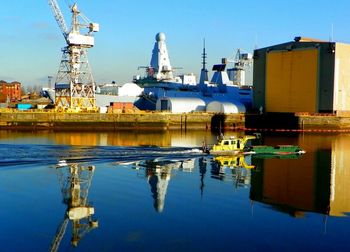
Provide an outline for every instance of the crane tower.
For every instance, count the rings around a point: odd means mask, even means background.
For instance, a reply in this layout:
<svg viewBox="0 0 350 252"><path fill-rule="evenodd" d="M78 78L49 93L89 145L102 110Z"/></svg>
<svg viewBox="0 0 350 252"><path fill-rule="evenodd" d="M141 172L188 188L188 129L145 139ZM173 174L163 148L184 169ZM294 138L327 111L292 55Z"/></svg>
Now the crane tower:
<svg viewBox="0 0 350 252"><path fill-rule="evenodd" d="M79 10L76 3L71 8L72 18L70 30L67 26L62 13L56 0L48 0L49 4L53 12L55 18L59 26L67 44L62 50L63 53L58 72L55 83L55 105L56 109L61 110L79 111L82 110L96 110L95 85L90 66L88 60L87 49L94 47L94 40L93 33L99 31L99 24L90 22ZM83 33L82 29L87 29L87 32Z"/></svg>

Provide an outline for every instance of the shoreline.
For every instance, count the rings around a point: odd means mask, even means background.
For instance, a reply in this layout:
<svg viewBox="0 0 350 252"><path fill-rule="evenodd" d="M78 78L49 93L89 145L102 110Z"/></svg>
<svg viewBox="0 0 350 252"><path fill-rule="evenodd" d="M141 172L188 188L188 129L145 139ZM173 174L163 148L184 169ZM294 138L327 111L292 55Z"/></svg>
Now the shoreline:
<svg viewBox="0 0 350 252"><path fill-rule="evenodd" d="M133 113L71 113L49 112L17 111L9 111L5 112L0 112L0 129L15 130L43 130L66 131L112 131L133 129L142 130L194 130L198 129L205 130L219 130L220 128L231 129L235 129L238 127L244 127L245 118L243 114L232 114L228 115L205 113L190 113L178 114L155 112Z"/></svg>
<svg viewBox="0 0 350 252"><path fill-rule="evenodd" d="M50 111L29 111L8 110L4 111L0 111L0 130L42 130L65 131L106 131L131 130L159 130L163 131L170 130L208 130L220 132L222 129L231 130L262 131L269 131L282 132L286 131L297 132L350 132L350 115L345 115L327 114L283 113L253 114L227 114L201 113L197 112L191 113L176 114L161 112L121 113L65 113Z"/></svg>

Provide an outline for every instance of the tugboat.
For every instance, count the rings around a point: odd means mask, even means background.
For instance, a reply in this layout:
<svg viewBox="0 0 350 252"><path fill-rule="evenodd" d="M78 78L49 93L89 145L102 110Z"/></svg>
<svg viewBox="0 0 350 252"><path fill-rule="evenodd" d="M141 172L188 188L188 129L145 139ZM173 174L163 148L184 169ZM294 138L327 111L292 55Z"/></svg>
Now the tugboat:
<svg viewBox="0 0 350 252"><path fill-rule="evenodd" d="M219 156L228 155L232 155L245 154L245 150L248 140L255 139L257 139L257 135L249 135L241 137L236 137L232 136L228 137L222 135L218 138L218 142L211 147L211 148L205 145L203 145L203 152L213 155L221 155Z"/></svg>
<svg viewBox="0 0 350 252"><path fill-rule="evenodd" d="M249 140L256 139L260 137L259 133L254 135L248 135L241 137L235 137L231 136L231 137L220 136L217 143L210 147L204 144L202 148L203 152L213 155L218 156L218 155L222 156L227 155L250 155L248 154L263 156L293 155L298 155L306 153L303 149L298 146L292 145L280 145L274 146L258 145L248 146L247 144Z"/></svg>

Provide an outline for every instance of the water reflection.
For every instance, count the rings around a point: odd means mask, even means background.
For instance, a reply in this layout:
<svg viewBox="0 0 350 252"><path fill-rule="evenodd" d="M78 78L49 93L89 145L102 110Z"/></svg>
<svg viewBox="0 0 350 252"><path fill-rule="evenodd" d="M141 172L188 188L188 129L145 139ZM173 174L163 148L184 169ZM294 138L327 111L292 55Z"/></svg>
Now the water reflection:
<svg viewBox="0 0 350 252"><path fill-rule="evenodd" d="M350 137L346 137L334 136L330 145L326 143L315 147L310 145L309 148L316 148L299 159L261 159L253 158L252 162L258 169L252 171L252 179L250 193L250 199L270 205L274 209L278 211L285 212L295 217L301 217L305 215L305 212L313 212L333 216L346 216L350 211L350 194L348 193L350 189L350 169L348 169L350 162L350 156L347 154L350 147Z"/></svg>
<svg viewBox="0 0 350 252"><path fill-rule="evenodd" d="M79 242L83 237L87 233L93 229L98 227L98 221L93 218L94 212L94 208L88 201L88 194L95 168L94 166L83 166L79 164L68 164L64 161L60 161L57 166L56 169L60 185L63 199L63 203L67 205L67 209L62 222L57 231L51 245L50 251L57 251L61 241L65 233L69 220L72 225L72 233L71 244L75 247L77 247Z"/></svg>
<svg viewBox="0 0 350 252"><path fill-rule="evenodd" d="M216 179L223 180L229 179L233 181L235 188L242 187L246 187L250 185L251 177L251 169L255 169L255 165L251 165L251 155L239 155L237 156L218 156L213 158L212 168L211 170L212 178ZM232 174L226 174L228 169Z"/></svg>
<svg viewBox="0 0 350 252"><path fill-rule="evenodd" d="M147 167L145 171L146 171L146 174L148 182L151 187L152 196L154 201L154 207L156 211L160 213L163 212L166 194L171 175L171 168L167 167L158 168L156 167Z"/></svg>
<svg viewBox="0 0 350 252"><path fill-rule="evenodd" d="M201 146L203 140L210 142L214 142L217 135L210 132L211 131L199 130L182 132L184 131L153 131L123 130L115 132L96 133L90 132L52 132L48 131L30 132L19 132L0 130L0 143L14 143L21 142L43 144L69 145L76 146L80 145L85 146L157 146L161 147L176 146L186 147ZM235 132L232 134L235 135L239 133Z"/></svg>
<svg viewBox="0 0 350 252"><path fill-rule="evenodd" d="M138 170L138 175L144 177L149 184L155 212L162 213L164 210L167 192L171 179L175 174L176 172L193 173L198 168L200 179L200 194L203 198L206 175L208 168L211 172L211 178L222 180L228 180L233 181L236 188L241 187L246 187L250 185L251 169L253 169L255 165L250 165L250 156L242 156L233 157L227 156L213 158L205 156L206 157L169 160L163 160L162 158L158 158L150 160L139 161L132 163L124 163L124 165L128 165L133 164L132 168ZM226 174L225 170L230 172L230 174ZM143 174L139 173L143 170Z"/></svg>
<svg viewBox="0 0 350 252"><path fill-rule="evenodd" d="M145 176L150 187L154 207L157 212L163 212L168 188L174 171L193 172L198 168L200 184L199 189L202 198L208 177L206 177L207 171L210 171L210 179L226 182L233 182L234 188L250 188L250 197L252 201L264 203L274 210L287 213L295 217L303 217L307 211L332 216L345 216L350 210L350 182L350 172L347 168L350 164L350 158L346 154L350 147L350 137L336 137L330 138L331 144L314 141L311 136L301 136L292 143L305 146L305 142L313 141L307 147L307 152L304 156L296 155L289 155L269 157L261 157L252 155L232 156L202 157L180 160L172 160L168 156L164 159L156 159L138 162L137 169L143 169ZM266 137L265 144L275 144L276 139Z"/></svg>
<svg viewBox="0 0 350 252"><path fill-rule="evenodd" d="M159 161L156 159L150 160L142 161L137 163L135 168L139 170L144 170L145 174L145 177L150 185L154 208L158 213L162 213L164 209L166 195L169 183L172 176L172 171L176 170L184 172L192 172L195 167L195 159L175 160Z"/></svg>
<svg viewBox="0 0 350 252"><path fill-rule="evenodd" d="M230 250L232 244L221 241L233 238L238 250L252 251L261 248L269 250L328 250L337 244L337 250L348 248L350 218L336 218L332 216L346 216L350 211L350 154L350 135L306 135L265 136L263 144L271 145L284 144L300 145L307 152L298 158L259 158L254 156L220 157L207 156L193 148L141 146L133 147L111 146L75 146L35 144L0 144L1 199L4 203L1 209L2 223L2 251L46 251L52 245L51 250L80 251L96 250L117 251L138 251L142 250L163 251L169 248L180 251L197 251ZM322 235L322 220L328 220L329 235ZM64 158L68 163L60 162L61 167L56 169L48 168ZM55 172L59 175L63 204L61 198ZM49 211L56 216L56 220L44 215ZM261 234L251 239L251 229ZM97 208L101 225L95 221ZM94 179L93 193L89 189L92 178ZM96 165L97 173L93 168L83 164ZM16 237L24 237L19 244ZM99 229L84 235L98 226ZM203 136L198 136L198 141L202 142ZM34 202L36 207L26 207ZM72 162L80 164L66 166ZM304 216L308 218L295 219ZM24 223L24 227L17 229Z"/></svg>
<svg viewBox="0 0 350 252"><path fill-rule="evenodd" d="M207 170L207 159L202 157L198 159L198 163L200 178L200 192L201 198L203 197L205 185L205 177Z"/></svg>

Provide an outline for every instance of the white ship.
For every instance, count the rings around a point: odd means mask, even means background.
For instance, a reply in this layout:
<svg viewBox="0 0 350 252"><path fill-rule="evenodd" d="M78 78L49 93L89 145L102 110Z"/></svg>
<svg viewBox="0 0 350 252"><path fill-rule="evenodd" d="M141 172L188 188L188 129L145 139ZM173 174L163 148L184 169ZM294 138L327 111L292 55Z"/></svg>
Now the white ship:
<svg viewBox="0 0 350 252"><path fill-rule="evenodd" d="M146 77L135 76L133 81L144 89L142 96L137 100L135 104L139 109L156 110L169 110L175 112L207 111L214 107L216 111L218 107L225 108L232 108L228 111L235 112L244 112L251 107L252 99L252 91L251 87L245 87L241 84L244 82L244 70L238 66L229 70L232 76L240 77L241 83L237 83L229 78L226 68L227 61L223 60L222 64L218 64L213 66L214 75L209 83L208 78L208 73L205 60L206 58L205 47L203 53L203 66L201 72L199 83L197 85L194 74L186 75L174 76L174 70L171 65L165 41L166 38L164 33L158 33L155 38L156 40L152 54L150 65L146 67ZM248 58L247 54L242 55Z"/></svg>

